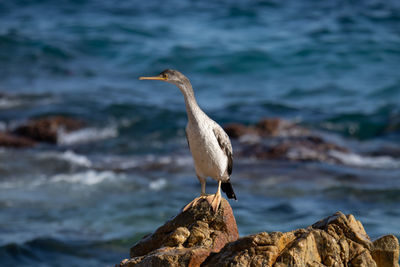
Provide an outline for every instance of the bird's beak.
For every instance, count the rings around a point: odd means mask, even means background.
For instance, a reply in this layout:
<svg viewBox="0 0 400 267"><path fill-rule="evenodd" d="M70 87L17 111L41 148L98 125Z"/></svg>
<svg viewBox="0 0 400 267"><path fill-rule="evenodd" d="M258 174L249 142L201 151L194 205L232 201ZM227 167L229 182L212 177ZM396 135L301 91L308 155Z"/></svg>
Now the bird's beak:
<svg viewBox="0 0 400 267"><path fill-rule="evenodd" d="M139 77L139 80L157 80L166 81L167 79L166 77L158 76L155 76L151 77Z"/></svg>

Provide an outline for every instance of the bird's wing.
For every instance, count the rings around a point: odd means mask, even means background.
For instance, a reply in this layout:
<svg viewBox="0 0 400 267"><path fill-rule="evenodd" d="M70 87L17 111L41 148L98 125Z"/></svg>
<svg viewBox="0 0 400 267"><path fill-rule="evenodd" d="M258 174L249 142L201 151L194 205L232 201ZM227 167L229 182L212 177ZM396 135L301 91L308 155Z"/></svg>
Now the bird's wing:
<svg viewBox="0 0 400 267"><path fill-rule="evenodd" d="M232 146L229 138L225 131L217 124L215 122L215 127L214 125L213 130L214 134L218 141L220 147L224 152L226 155L228 159L228 167L227 165L228 174L231 175L233 166L233 157Z"/></svg>

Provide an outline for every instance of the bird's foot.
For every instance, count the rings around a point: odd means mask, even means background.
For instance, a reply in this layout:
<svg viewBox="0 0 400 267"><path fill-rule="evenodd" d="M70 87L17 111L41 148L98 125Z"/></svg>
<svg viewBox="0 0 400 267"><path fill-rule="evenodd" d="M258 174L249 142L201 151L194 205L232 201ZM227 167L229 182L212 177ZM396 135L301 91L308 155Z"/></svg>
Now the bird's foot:
<svg viewBox="0 0 400 267"><path fill-rule="evenodd" d="M221 194L215 193L217 194L208 194L210 195L205 194L198 197L193 200L183 208L183 212L197 205L201 200L205 199L209 204L212 208L214 212L217 212L221 201Z"/></svg>
<svg viewBox="0 0 400 267"><path fill-rule="evenodd" d="M221 201L221 194L215 193L217 194L210 195L206 197L206 199L212 208L215 213L217 212Z"/></svg>
<svg viewBox="0 0 400 267"><path fill-rule="evenodd" d="M211 204L208 200L207 198L211 196L212 196L214 195L209 195L203 194L205 195L202 195L198 197L193 200L183 208L183 212L197 205L200 200L205 199Z"/></svg>

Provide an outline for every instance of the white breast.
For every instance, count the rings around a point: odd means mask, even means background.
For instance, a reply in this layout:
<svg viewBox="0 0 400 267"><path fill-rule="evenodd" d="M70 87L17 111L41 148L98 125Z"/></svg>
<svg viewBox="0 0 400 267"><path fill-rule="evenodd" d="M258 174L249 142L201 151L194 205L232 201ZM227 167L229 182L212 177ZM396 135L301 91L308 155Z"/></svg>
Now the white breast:
<svg viewBox="0 0 400 267"><path fill-rule="evenodd" d="M215 136L212 128L215 122L207 117L195 123L189 121L186 128L187 136L191 152L193 157L196 173L202 178L210 177L216 180L225 180L229 177L225 177L228 161L227 157L220 147L216 137Z"/></svg>

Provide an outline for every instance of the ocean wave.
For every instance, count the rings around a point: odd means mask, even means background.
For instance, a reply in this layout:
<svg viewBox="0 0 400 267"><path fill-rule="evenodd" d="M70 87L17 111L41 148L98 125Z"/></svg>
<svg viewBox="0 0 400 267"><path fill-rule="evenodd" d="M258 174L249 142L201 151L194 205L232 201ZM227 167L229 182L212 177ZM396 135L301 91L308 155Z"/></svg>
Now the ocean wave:
<svg viewBox="0 0 400 267"><path fill-rule="evenodd" d="M164 188L167 184L167 180L163 178L161 178L150 182L149 185L149 189L154 191L158 191Z"/></svg>
<svg viewBox="0 0 400 267"><path fill-rule="evenodd" d="M148 170L163 169L173 170L177 168L180 169L188 166L192 167L192 163L193 161L191 155L181 155L165 156L153 155L149 154L151 155L129 157L113 156L109 156L101 160L98 164L105 168L121 170L126 171L132 169L144 169Z"/></svg>
<svg viewBox="0 0 400 267"><path fill-rule="evenodd" d="M40 175L36 177L35 178L28 181L24 180L21 179L21 180L14 179L2 181L0 183L0 189L6 189L4 190L19 188L32 189L40 186L46 183L46 180L44 176L42 175Z"/></svg>
<svg viewBox="0 0 400 267"><path fill-rule="evenodd" d="M70 162L75 164L87 167L91 167L92 165L92 163L86 156L80 155L68 150L59 156L59 158Z"/></svg>
<svg viewBox="0 0 400 267"><path fill-rule="evenodd" d="M1 266L83 266L111 266L124 256L112 249L106 251L104 247L116 246L119 249L118 245L110 244L110 241L96 240L86 240L81 237L66 240L55 237L51 235L40 236L34 237L28 240L21 241L17 239L6 243L0 243Z"/></svg>
<svg viewBox="0 0 400 267"><path fill-rule="evenodd" d="M43 106L55 103L59 100L53 96L49 94L12 94L14 93L8 94L4 94L0 93L0 109L4 109L4 110L12 108L20 108L24 106Z"/></svg>
<svg viewBox="0 0 400 267"><path fill-rule="evenodd" d="M0 109L6 109L17 106L21 105L22 102L20 100L14 99L4 98L0 98Z"/></svg>
<svg viewBox="0 0 400 267"><path fill-rule="evenodd" d="M0 181L0 189L4 190L20 188L31 189L37 188L43 186L49 185L49 183L55 184L62 183L73 184L77 184L87 186L91 186L96 185L107 182L112 182L116 181L119 182L125 179L127 175L113 172L114 171L103 171L88 170L74 173L65 173L57 174L52 176L42 175L36 176L35 178L28 181L26 180L10 180ZM156 181L148 186L152 190L159 190L165 186L164 181Z"/></svg>
<svg viewBox="0 0 400 267"><path fill-rule="evenodd" d="M331 156L344 164L352 166L361 167L371 168L392 169L400 167L400 160L387 156L378 156L374 157L370 156L363 156L358 154L352 153L345 153L338 151L333 150L329 152L330 157Z"/></svg>
<svg viewBox="0 0 400 267"><path fill-rule="evenodd" d="M137 167L148 170L164 170L172 172L179 171L183 169L188 166L192 167L193 161L191 156L187 155L183 155L179 156L180 155L168 156L160 156L150 155L145 158L146 159L141 160L137 160Z"/></svg>
<svg viewBox="0 0 400 267"><path fill-rule="evenodd" d="M93 164L89 158L83 155L78 154L70 150L61 153L55 152L45 152L41 154L38 155L39 158L49 159L53 158L69 162L69 163L82 166L87 168L92 167Z"/></svg>
<svg viewBox="0 0 400 267"><path fill-rule="evenodd" d="M58 132L58 144L63 145L71 145L75 144L86 143L100 140L104 139L113 138L118 136L118 132L117 128L113 126L110 126L102 129L96 128L86 128L68 133L61 131Z"/></svg>
<svg viewBox="0 0 400 267"><path fill-rule="evenodd" d="M0 121L0 131L6 131L7 127L7 124L4 122Z"/></svg>
<svg viewBox="0 0 400 267"><path fill-rule="evenodd" d="M73 174L59 174L52 177L50 179L51 182L56 183L63 182L75 184L91 185L95 185L106 181L110 181L118 179L119 180L125 178L125 175L121 174L117 174L111 171L102 171L100 172L92 170L87 170L89 171L75 173Z"/></svg>
<svg viewBox="0 0 400 267"><path fill-rule="evenodd" d="M67 49L62 45L49 40L42 39L36 38L26 32L13 29L13 30L10 29L6 32L0 32L0 43L4 48L5 51L17 51L13 53L5 53L3 58L6 59L13 56L16 58L24 58L27 63L36 63L35 61L40 58L40 59L57 60L67 60L72 58L72 54L71 54L69 49ZM20 49L15 50L14 46Z"/></svg>

